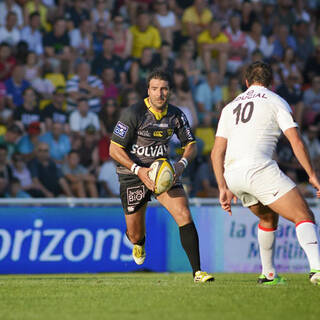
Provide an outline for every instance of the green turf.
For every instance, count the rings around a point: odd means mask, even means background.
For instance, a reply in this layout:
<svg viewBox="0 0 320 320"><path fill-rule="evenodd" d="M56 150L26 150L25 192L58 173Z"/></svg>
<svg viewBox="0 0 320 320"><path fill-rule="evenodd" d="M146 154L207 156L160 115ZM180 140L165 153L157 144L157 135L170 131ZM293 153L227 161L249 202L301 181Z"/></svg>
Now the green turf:
<svg viewBox="0 0 320 320"><path fill-rule="evenodd" d="M190 274L167 274L143 273L115 274L56 275L0 276L0 320L20 319L22 320L53 319L57 320L126 319L147 320L200 319L234 320L239 319L249 320L272 319L291 320L295 319L304 320L319 319L320 293L320 286L314 286L309 283L305 274L292 274L284 275L287 279L287 284L276 286L262 286L256 284L257 275L249 274L217 274L215 283L199 284L194 284Z"/></svg>

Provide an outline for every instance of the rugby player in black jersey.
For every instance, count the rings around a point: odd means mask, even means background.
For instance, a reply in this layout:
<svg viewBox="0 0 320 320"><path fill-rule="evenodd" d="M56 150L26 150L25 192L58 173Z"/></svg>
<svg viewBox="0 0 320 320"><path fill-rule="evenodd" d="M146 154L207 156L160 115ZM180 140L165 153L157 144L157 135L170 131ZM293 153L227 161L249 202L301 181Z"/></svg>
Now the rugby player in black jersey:
<svg viewBox="0 0 320 320"><path fill-rule="evenodd" d="M171 76L165 71L156 68L148 77L148 97L141 101L125 109L114 129L110 146L110 155L117 163L117 171L120 182L120 194L127 227L127 236L134 246L132 252L134 260L137 264L142 264L146 258L145 247L145 215L147 204L154 190L154 184L148 176L149 166L155 159L168 156L168 143L174 133L178 136L184 151L180 160L174 164L175 172L175 183L170 190L157 196L157 200L168 210L179 227L181 244L187 255L192 268L195 282L206 282L214 280L213 276L201 270L200 265L199 243L197 231L193 222L188 204L188 200L179 178L188 164L195 157L197 150L195 139L185 116L180 109L168 103L171 84Z"/></svg>

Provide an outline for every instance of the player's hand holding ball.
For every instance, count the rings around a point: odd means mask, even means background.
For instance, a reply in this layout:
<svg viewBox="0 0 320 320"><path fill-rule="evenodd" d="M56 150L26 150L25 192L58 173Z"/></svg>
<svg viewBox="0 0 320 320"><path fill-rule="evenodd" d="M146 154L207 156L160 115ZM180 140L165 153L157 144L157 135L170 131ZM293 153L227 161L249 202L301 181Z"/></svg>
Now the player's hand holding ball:
<svg viewBox="0 0 320 320"><path fill-rule="evenodd" d="M141 167L138 172L138 176L141 180L146 186L149 190L154 191L155 191L155 183L154 181L150 179L149 173L153 170L150 166L150 168L145 167Z"/></svg>

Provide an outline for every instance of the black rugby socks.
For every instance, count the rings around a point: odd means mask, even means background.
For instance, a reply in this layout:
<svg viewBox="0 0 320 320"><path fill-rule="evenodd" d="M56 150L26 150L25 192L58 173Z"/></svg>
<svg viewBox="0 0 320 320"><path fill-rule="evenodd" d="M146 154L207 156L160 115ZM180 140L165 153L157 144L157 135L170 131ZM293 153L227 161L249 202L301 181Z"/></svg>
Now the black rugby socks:
<svg viewBox="0 0 320 320"><path fill-rule="evenodd" d="M187 255L193 271L193 277L195 273L195 272L201 270L200 267L199 241L198 236L198 235L194 222L189 223L189 224L179 227L180 237L181 243Z"/></svg>

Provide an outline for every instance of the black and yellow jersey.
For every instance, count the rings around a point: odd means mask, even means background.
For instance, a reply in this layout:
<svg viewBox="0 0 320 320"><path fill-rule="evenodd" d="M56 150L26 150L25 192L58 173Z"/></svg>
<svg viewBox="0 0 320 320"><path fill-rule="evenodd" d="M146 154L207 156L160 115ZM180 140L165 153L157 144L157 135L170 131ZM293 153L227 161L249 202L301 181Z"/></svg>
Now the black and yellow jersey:
<svg viewBox="0 0 320 320"><path fill-rule="evenodd" d="M157 112L151 109L147 98L141 102L124 109L115 127L112 135L111 142L125 149L130 159L141 166L148 167L156 159L162 157L168 157L168 147L169 141L174 134L176 134L183 147L191 143L195 143L195 139L185 114L178 108L170 104L167 105L163 112ZM123 174L131 174L130 170L118 164L117 172Z"/></svg>

